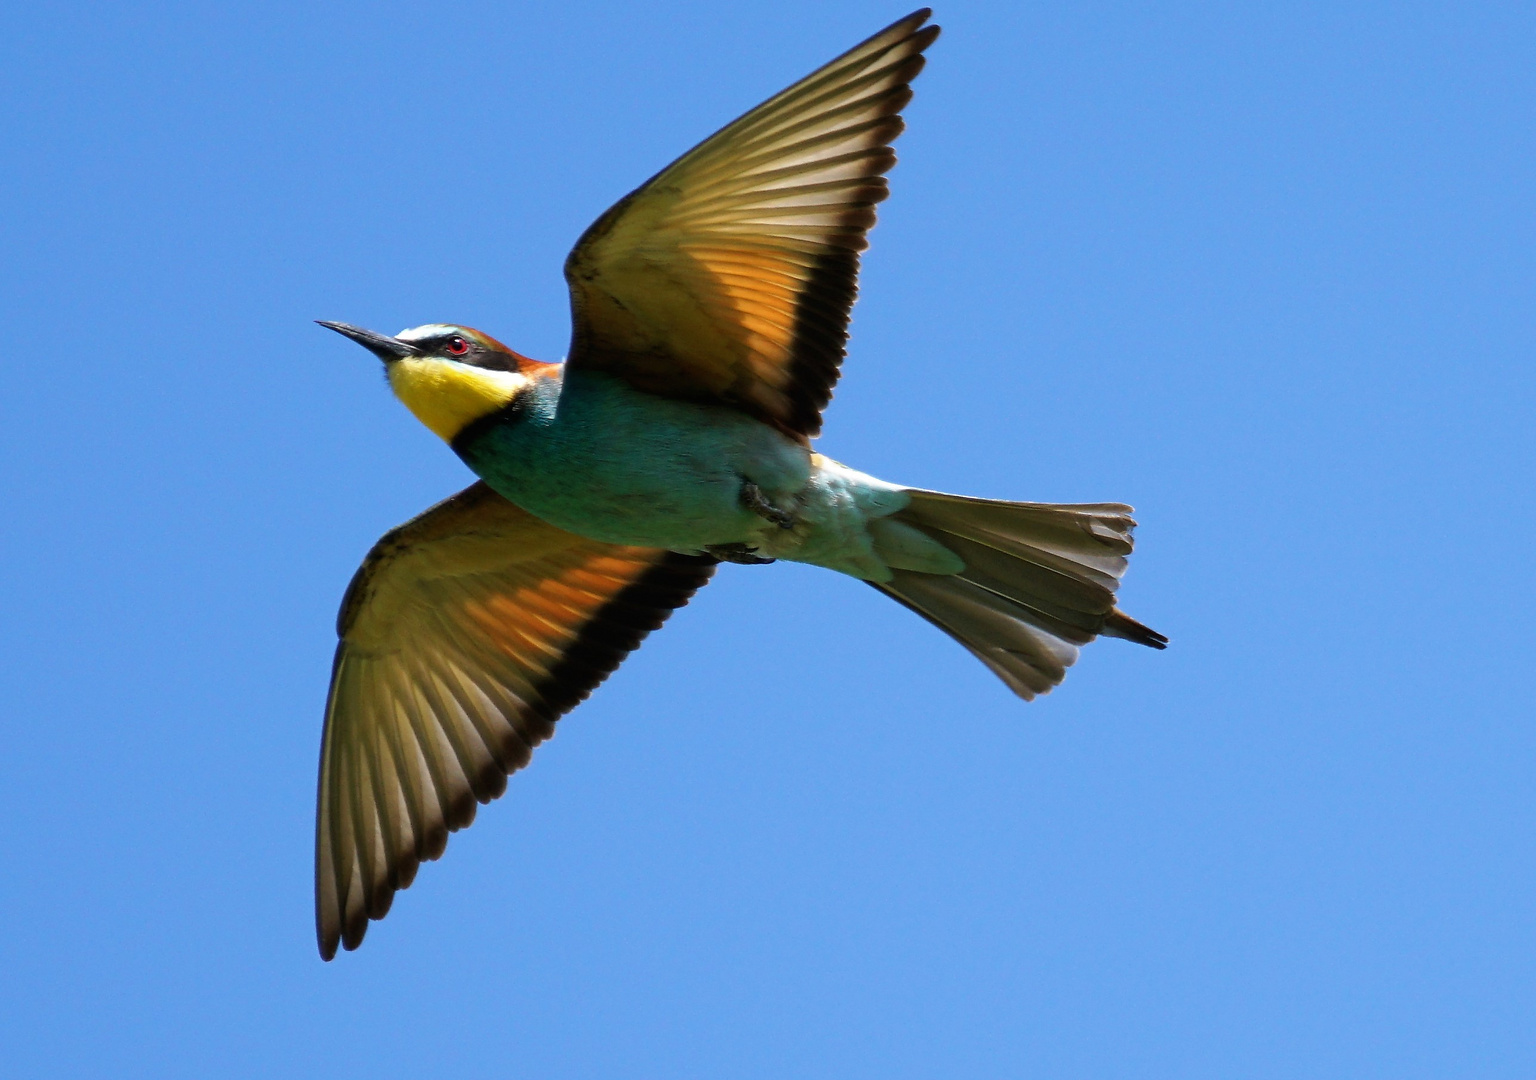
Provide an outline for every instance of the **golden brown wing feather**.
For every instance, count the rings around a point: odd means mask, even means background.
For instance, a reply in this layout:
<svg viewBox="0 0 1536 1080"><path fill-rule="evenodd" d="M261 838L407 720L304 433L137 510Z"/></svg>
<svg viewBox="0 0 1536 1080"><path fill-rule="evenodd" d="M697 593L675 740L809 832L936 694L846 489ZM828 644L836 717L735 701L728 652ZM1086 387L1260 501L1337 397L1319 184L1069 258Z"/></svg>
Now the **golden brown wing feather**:
<svg viewBox="0 0 1536 1080"><path fill-rule="evenodd" d="M528 762L533 748L552 734L555 720L585 698L642 640L711 577L714 559L588 541L547 525L478 483L382 537L367 556L347 591L338 620L338 645L326 713L319 780L316 853L316 915L320 952L325 959L361 943L369 919L383 918L396 891L410 886L420 862L441 856L448 834L472 822L477 806L502 794L509 774Z"/></svg>
<svg viewBox="0 0 1536 1080"><path fill-rule="evenodd" d="M581 238L565 264L573 308L572 367L616 373L640 389L670 397L732 405L803 440L815 435L840 370L865 234L875 221L875 207L889 192L883 175L896 161L890 145L903 128L899 112L911 98L910 82L923 67L922 53L938 34L926 9L904 18L740 118L691 150L599 218Z"/></svg>

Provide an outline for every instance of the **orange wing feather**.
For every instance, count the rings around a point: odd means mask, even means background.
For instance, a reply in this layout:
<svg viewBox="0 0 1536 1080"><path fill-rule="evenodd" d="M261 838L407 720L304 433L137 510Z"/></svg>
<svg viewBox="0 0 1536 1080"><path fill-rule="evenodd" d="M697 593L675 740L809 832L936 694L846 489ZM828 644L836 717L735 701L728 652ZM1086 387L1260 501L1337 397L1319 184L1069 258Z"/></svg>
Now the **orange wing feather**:
<svg viewBox="0 0 1536 1080"><path fill-rule="evenodd" d="M597 219L580 240L565 264L573 307L572 367L616 373L640 389L671 397L731 405L804 440L816 435L842 360L859 265L877 203L889 193L883 174L896 162L890 144L902 130L901 111L938 27L923 27L930 13L926 8L892 25L705 140Z"/></svg>
<svg viewBox="0 0 1536 1080"><path fill-rule="evenodd" d="M497 797L562 715L586 697L643 639L710 578L715 564L710 559L585 540L545 524L478 483L382 537L365 559L343 600L322 748L317 811L316 910L320 954L330 960L339 944L356 949L370 920L384 917L397 890L410 886L420 862L441 856L448 834L472 822L478 804Z"/></svg>

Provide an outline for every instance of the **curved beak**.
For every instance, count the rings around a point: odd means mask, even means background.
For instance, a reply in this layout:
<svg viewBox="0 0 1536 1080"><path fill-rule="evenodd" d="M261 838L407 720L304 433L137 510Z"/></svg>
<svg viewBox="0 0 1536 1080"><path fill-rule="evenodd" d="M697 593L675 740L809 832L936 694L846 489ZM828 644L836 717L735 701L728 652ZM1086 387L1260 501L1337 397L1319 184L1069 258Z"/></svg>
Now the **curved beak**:
<svg viewBox="0 0 1536 1080"><path fill-rule="evenodd" d="M321 320L316 320L317 324L339 333L368 349L381 359L387 363L409 356L421 355L421 350L415 346L397 339L345 323Z"/></svg>

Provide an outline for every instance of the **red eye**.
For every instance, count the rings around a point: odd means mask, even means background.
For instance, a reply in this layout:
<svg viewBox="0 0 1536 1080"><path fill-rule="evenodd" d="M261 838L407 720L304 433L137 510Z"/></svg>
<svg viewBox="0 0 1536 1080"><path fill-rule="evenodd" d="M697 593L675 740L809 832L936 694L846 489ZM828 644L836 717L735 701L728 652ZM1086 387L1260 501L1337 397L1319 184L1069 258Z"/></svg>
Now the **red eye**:
<svg viewBox="0 0 1536 1080"><path fill-rule="evenodd" d="M445 347L447 352L452 355L458 356L466 354L469 350L469 343L461 337L455 336L448 339Z"/></svg>

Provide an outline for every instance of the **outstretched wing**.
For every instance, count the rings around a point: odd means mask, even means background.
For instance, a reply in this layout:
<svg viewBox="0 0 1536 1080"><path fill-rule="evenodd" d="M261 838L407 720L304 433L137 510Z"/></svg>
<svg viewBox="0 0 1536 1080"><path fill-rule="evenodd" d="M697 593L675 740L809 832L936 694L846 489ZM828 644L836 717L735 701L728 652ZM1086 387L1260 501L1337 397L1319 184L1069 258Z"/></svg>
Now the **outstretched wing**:
<svg viewBox="0 0 1536 1080"><path fill-rule="evenodd" d="M369 921L386 915L396 891L410 886L420 862L441 856L449 833L470 824L479 804L502 794L509 774L527 763L533 748L552 734L555 720L585 698L644 638L707 581L716 563L709 558L589 541L550 526L477 483L382 537L360 566L342 604L321 756L317 813L316 912L321 955L359 946Z"/></svg>
<svg viewBox="0 0 1536 1080"><path fill-rule="evenodd" d="M573 310L572 367L614 373L641 389L670 397L732 405L803 440L815 435L839 372L865 237L888 190L883 174L896 162L890 144L904 127L898 113L911 98L910 83L924 65L922 54L939 33L926 8L906 17L740 118L694 148L604 214L584 234L565 263Z"/></svg>

